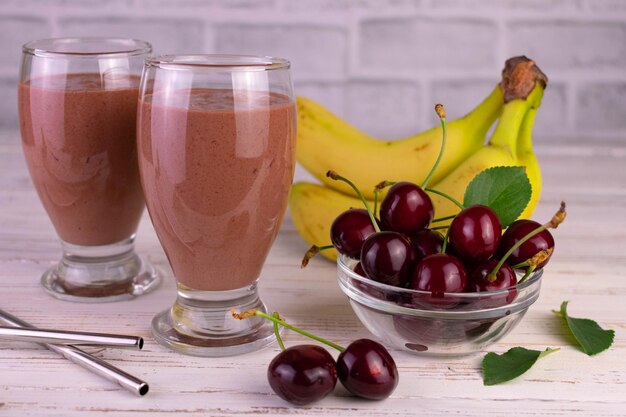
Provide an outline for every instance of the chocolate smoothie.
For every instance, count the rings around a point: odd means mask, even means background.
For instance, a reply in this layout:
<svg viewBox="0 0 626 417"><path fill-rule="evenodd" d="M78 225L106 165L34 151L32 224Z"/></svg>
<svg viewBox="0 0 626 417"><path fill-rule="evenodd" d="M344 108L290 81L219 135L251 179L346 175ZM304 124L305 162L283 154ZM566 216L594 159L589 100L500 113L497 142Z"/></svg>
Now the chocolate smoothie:
<svg viewBox="0 0 626 417"><path fill-rule="evenodd" d="M138 172L136 150L136 110L138 94L138 77L125 76L109 79L95 73L59 75L33 79L19 84L18 96L23 148L30 173L39 196L60 238L67 243L89 246L111 244L129 238L136 230L144 205Z"/></svg>
<svg viewBox="0 0 626 417"><path fill-rule="evenodd" d="M192 289L213 291L237 289L253 283L257 279L279 227L285 210L295 162L295 107L293 101L283 95L263 93L233 93L229 90L193 88L195 89L148 95L140 102L138 147L140 168L147 207L161 243L179 282Z"/></svg>

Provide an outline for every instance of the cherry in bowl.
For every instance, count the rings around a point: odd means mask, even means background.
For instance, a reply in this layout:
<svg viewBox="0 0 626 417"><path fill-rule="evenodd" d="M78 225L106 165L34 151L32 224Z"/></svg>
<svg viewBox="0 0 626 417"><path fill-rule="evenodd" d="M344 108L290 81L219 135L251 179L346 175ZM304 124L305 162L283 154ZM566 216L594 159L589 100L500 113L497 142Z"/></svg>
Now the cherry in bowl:
<svg viewBox="0 0 626 417"><path fill-rule="evenodd" d="M360 321L370 332L387 345L416 355L439 356L451 356L469 354L483 351L493 343L511 332L520 321L529 307L537 300L540 292L543 270L536 271L514 289L518 292L509 303L503 303L511 294L510 289L482 292L442 293L442 298L433 298L432 292L391 286L374 281L355 273L352 268L356 267L357 261L341 255L337 260L338 282L340 289L348 297L351 307ZM431 301L450 301L450 305L437 305ZM517 278L521 279L523 273L516 271Z"/></svg>

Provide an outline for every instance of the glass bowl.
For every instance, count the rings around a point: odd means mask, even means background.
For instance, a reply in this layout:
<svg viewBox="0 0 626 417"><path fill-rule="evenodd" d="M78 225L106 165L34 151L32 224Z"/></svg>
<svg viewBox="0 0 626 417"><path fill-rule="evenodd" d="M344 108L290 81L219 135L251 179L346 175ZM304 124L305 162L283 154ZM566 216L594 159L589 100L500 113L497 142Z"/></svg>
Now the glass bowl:
<svg viewBox="0 0 626 417"><path fill-rule="evenodd" d="M503 290L477 293L434 293L396 287L376 282L354 272L357 261L341 255L337 260L339 286L348 297L352 308L365 327L386 344L418 355L450 356L470 354L480 351L509 333L520 321L528 309L537 299L539 295L543 270L536 271L524 282L513 288Z"/></svg>

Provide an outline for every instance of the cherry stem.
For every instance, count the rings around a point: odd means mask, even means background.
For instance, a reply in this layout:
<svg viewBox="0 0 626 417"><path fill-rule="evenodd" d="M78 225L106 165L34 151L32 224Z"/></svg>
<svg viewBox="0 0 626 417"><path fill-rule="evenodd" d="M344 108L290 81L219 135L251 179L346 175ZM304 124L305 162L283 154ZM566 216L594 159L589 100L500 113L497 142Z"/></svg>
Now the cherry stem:
<svg viewBox="0 0 626 417"><path fill-rule="evenodd" d="M456 217L456 215L449 215L451 216L447 216L439 218L434 219L431 223L434 223L443 221L452 219ZM440 226L440 228L446 228L449 226Z"/></svg>
<svg viewBox="0 0 626 417"><path fill-rule="evenodd" d="M444 151L447 138L446 117L446 113L444 107L440 104L436 104L435 110L440 120L442 128L442 142L439 154L433 166L421 186L422 190L426 188L442 158Z"/></svg>
<svg viewBox="0 0 626 417"><path fill-rule="evenodd" d="M305 268L308 264L311 258L312 258L316 255L321 251L331 249L335 247L331 244L332 245L328 245L322 246L312 245L307 251L304 256L301 262L301 268Z"/></svg>
<svg viewBox="0 0 626 417"><path fill-rule="evenodd" d="M522 283L527 280L530 275L535 271L536 267L537 266L533 265L528 268L525 274L517 283L518 285Z"/></svg>
<svg viewBox="0 0 626 417"><path fill-rule="evenodd" d="M441 225L443 226L439 226L431 227L430 230L440 230L447 229L450 227L447 225Z"/></svg>
<svg viewBox="0 0 626 417"><path fill-rule="evenodd" d="M273 326L276 339L281 351L285 351L285 347L284 344L280 335L278 324L274 322ZM277 319L280 319L279 313L274 311L273 316L273 317Z"/></svg>
<svg viewBox="0 0 626 417"><path fill-rule="evenodd" d="M374 215L376 215L378 210L378 203L380 191L387 187L395 184L395 182L385 180L377 184L374 188Z"/></svg>
<svg viewBox="0 0 626 417"><path fill-rule="evenodd" d="M258 316L266 319L272 321L276 325L280 325L288 329L296 332L302 335L327 345L341 352L342 352L346 349L339 345L320 337L310 333L291 325L280 319L265 313L256 309L249 310L242 313L236 314L235 309L231 309L231 314L233 318L241 320L246 319L253 316Z"/></svg>
<svg viewBox="0 0 626 417"><path fill-rule="evenodd" d="M524 261L512 266L512 269L517 269L522 268L530 266L529 265L528 261Z"/></svg>
<svg viewBox="0 0 626 417"><path fill-rule="evenodd" d="M487 275L487 280L491 282L495 281L497 273L508 257L518 248L524 243L534 236L549 228L555 229L566 219L566 204L562 200L559 210L555 214L550 221L538 227L526 235L514 244L505 254L491 272Z"/></svg>
<svg viewBox="0 0 626 417"><path fill-rule="evenodd" d="M424 191L436 194L441 196L447 199L456 205L462 210L466 208L462 205L462 204L452 197L447 194L437 190L429 188L424 188Z"/></svg>
<svg viewBox="0 0 626 417"><path fill-rule="evenodd" d="M381 231L371 210L366 200L360 190L356 187L354 183L346 178L340 175L336 172L332 170L329 170L326 175L328 177L334 180L338 180L347 183L356 193L363 203L369 215L372 222L374 228L377 233Z"/></svg>
<svg viewBox="0 0 626 417"><path fill-rule="evenodd" d="M444 238L442 246L442 252L440 253L445 254L446 252L447 246L449 238L450 229L448 226L448 229Z"/></svg>

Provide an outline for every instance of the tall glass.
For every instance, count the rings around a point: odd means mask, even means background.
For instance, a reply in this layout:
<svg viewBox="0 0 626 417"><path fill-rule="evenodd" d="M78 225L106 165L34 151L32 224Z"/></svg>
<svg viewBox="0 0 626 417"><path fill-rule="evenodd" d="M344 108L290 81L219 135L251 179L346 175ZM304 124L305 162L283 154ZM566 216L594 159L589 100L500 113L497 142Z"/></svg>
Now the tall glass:
<svg viewBox="0 0 626 417"><path fill-rule="evenodd" d="M296 116L289 62L282 59L242 56L214 55L191 55L187 56L162 56L146 60L141 84L138 121L139 165L146 202L151 219L177 280L177 299L173 307L156 316L153 321L153 333L159 343L186 354L202 356L225 356L256 350L273 341L272 326L257 318L240 321L231 318L230 310L266 309L258 296L257 285L261 269L279 228L285 210L295 162Z"/></svg>
<svg viewBox="0 0 626 417"><path fill-rule="evenodd" d="M61 240L63 252L61 261L42 276L42 285L48 293L60 299L85 302L103 302L130 298L146 293L158 285L159 277L155 269L135 254L133 241L144 206L137 163L136 140L136 118L139 81L144 59L151 51L150 43L129 39L107 38L65 38L33 41L23 46L21 74L18 90L18 100L23 149L30 174L38 194Z"/></svg>

